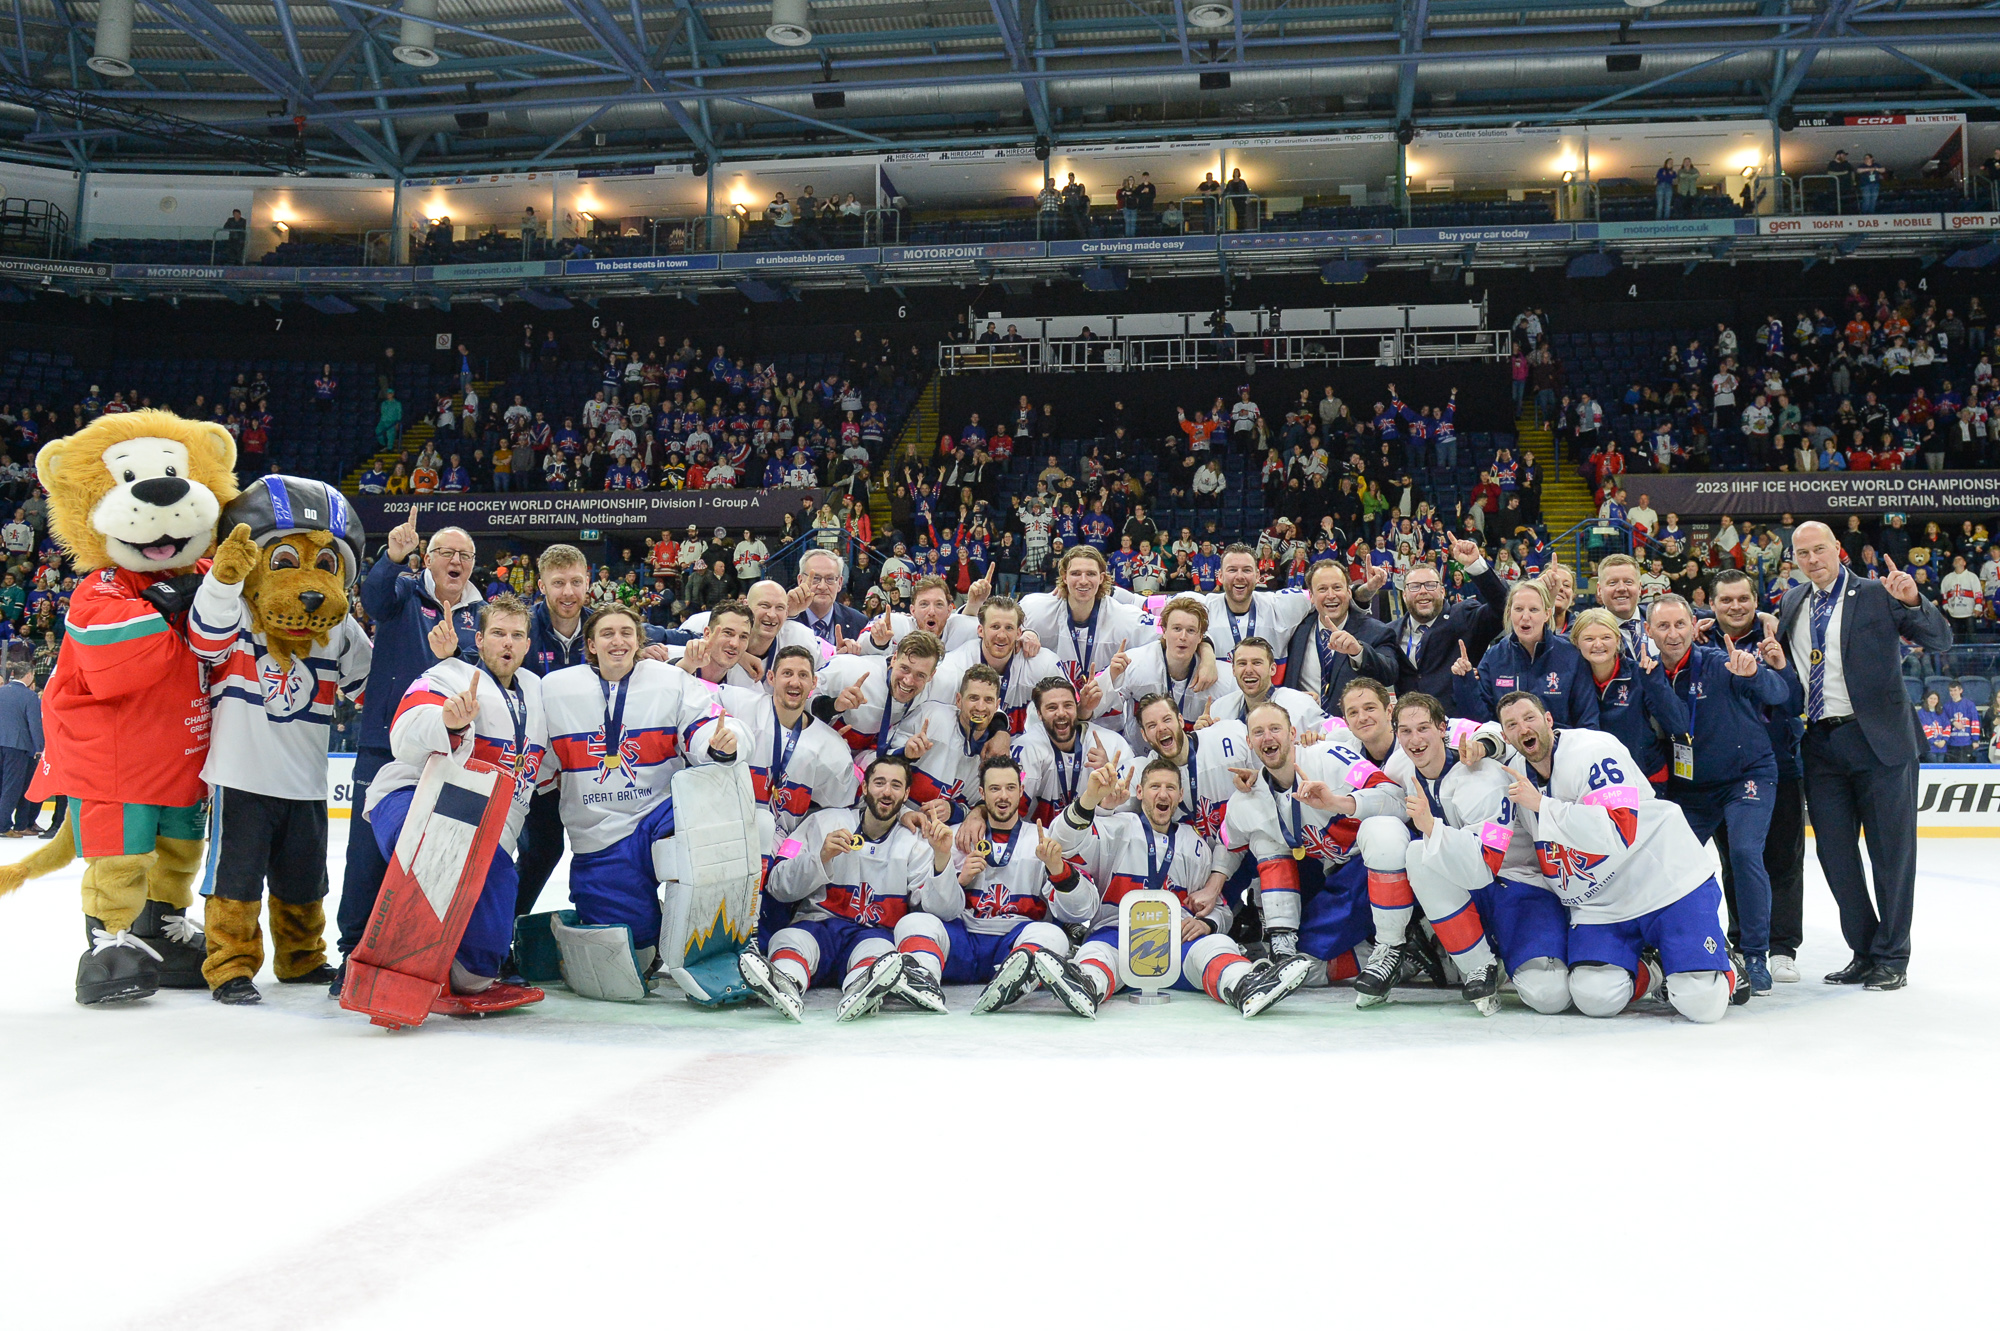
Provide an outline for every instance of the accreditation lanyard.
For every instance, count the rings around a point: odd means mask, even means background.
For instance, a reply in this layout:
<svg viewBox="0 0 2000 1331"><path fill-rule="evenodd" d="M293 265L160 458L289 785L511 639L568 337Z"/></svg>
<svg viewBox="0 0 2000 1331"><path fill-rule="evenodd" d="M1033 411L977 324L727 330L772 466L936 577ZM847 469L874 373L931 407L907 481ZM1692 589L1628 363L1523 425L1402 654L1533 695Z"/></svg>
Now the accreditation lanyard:
<svg viewBox="0 0 2000 1331"><path fill-rule="evenodd" d="M1688 713L1688 726L1684 734L1672 740L1672 774L1675 778L1687 781L1694 780L1694 754L1693 739L1698 702L1699 663L1694 649L1691 645L1683 667L1690 675L1690 683L1686 698Z"/></svg>
<svg viewBox="0 0 2000 1331"><path fill-rule="evenodd" d="M1295 771L1292 790L1286 791L1280 789L1267 768L1263 775L1272 792L1276 816L1280 831L1295 860L1306 859L1304 816L1305 807L1295 794L1300 779ZM1287 827L1284 810L1287 800L1292 808L1292 823Z"/></svg>
<svg viewBox="0 0 2000 1331"><path fill-rule="evenodd" d="M526 761L527 708L525 697L518 683L502 685L495 674L482 662L479 667L499 688L503 701L507 708L514 732L512 759L516 774L522 770Z"/></svg>
<svg viewBox="0 0 2000 1331"><path fill-rule="evenodd" d="M1149 865L1146 884L1148 890L1160 890L1166 886L1172 870L1178 826L1170 828L1163 839L1163 845L1156 845L1155 834L1149 818L1142 812L1139 820L1145 836ZM1164 864L1160 857L1164 851Z"/></svg>

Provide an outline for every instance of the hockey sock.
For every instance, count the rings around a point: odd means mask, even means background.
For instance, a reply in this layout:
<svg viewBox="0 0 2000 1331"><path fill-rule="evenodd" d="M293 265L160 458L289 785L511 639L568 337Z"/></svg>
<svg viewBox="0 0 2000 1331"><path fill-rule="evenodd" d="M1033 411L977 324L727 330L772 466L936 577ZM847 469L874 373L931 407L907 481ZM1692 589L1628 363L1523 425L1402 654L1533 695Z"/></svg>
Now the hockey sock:
<svg viewBox="0 0 2000 1331"><path fill-rule="evenodd" d="M1361 963L1357 953L1351 950L1328 960L1326 968L1327 983L1332 984L1354 979L1360 973Z"/></svg>
<svg viewBox="0 0 2000 1331"><path fill-rule="evenodd" d="M1109 946L1101 943L1087 943L1077 953L1077 963L1101 1002L1109 997L1119 986L1115 954Z"/></svg>
<svg viewBox="0 0 2000 1331"><path fill-rule="evenodd" d="M810 987L811 971L806 959L802 954L790 948L780 948L773 953L770 959L774 969L783 972L800 990Z"/></svg>
<svg viewBox="0 0 2000 1331"><path fill-rule="evenodd" d="M1414 901L1407 874L1401 870L1382 871L1370 868L1367 872L1367 884L1376 941L1379 946L1393 946L1405 941Z"/></svg>
<svg viewBox="0 0 2000 1331"><path fill-rule="evenodd" d="M1468 895L1458 909L1433 921L1432 927L1439 941L1450 955L1462 974L1472 974L1496 962L1485 936L1484 924L1476 905Z"/></svg>

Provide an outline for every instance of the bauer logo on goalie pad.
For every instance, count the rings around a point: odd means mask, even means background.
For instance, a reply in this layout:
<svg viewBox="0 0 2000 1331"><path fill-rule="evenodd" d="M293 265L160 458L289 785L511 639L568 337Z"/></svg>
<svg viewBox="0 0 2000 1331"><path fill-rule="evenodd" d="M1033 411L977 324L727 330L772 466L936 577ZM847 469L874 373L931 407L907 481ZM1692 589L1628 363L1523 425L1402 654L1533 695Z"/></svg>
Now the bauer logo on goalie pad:
<svg viewBox="0 0 2000 1331"><path fill-rule="evenodd" d="M1125 984L1149 997L1172 985L1177 975L1179 957L1180 905L1173 893L1150 890L1127 894L1119 904L1119 961Z"/></svg>

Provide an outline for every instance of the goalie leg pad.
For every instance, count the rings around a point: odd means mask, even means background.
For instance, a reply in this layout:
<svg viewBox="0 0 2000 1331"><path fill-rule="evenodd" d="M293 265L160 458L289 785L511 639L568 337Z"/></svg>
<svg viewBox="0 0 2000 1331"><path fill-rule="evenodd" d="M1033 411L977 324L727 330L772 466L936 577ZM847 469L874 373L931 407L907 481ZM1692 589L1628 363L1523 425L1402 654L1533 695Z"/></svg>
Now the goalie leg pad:
<svg viewBox="0 0 2000 1331"><path fill-rule="evenodd" d="M559 952L562 978L571 990L584 997L613 1002L641 1002L650 994L629 928L622 925L579 925L574 911L558 912L550 923L550 932Z"/></svg>
<svg viewBox="0 0 2000 1331"><path fill-rule="evenodd" d="M659 937L662 925L655 846L673 836L675 810L668 799L654 807L624 839L601 850L572 855L568 890L578 922L586 926L625 925L634 940L649 942Z"/></svg>
<svg viewBox="0 0 2000 1331"><path fill-rule="evenodd" d="M659 947L663 966L691 1000L707 1007L743 1002L751 996L737 968L736 955L754 940L758 920L763 858L769 851L773 830L769 815L756 806L746 763L689 768L674 775L672 796L678 825L700 831L653 843L652 853L656 874L665 887L665 909Z"/></svg>
<svg viewBox="0 0 2000 1331"><path fill-rule="evenodd" d="M520 916L516 921L514 936L514 955L518 972L524 981L533 985L545 985L562 979L560 951L550 927L558 912L551 911Z"/></svg>

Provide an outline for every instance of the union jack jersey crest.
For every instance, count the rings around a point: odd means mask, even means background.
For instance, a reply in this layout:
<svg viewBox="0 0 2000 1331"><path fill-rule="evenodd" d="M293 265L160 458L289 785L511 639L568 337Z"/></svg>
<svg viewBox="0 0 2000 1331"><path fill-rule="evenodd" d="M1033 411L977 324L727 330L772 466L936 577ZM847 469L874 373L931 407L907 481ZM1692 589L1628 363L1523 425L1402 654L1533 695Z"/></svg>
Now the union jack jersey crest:
<svg viewBox="0 0 2000 1331"><path fill-rule="evenodd" d="M632 774L641 756L640 737L629 732L622 735L615 753L608 750L605 731L600 729L586 739L586 754L598 762L597 784L603 784L615 773L623 775L629 785L632 780Z"/></svg>
<svg viewBox="0 0 2000 1331"><path fill-rule="evenodd" d="M1544 875L1562 880L1566 887L1572 880L1595 885L1594 869L1606 861L1609 856L1585 852L1563 844L1546 841L1536 841L1536 851L1538 860Z"/></svg>

